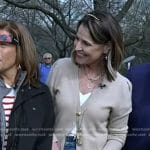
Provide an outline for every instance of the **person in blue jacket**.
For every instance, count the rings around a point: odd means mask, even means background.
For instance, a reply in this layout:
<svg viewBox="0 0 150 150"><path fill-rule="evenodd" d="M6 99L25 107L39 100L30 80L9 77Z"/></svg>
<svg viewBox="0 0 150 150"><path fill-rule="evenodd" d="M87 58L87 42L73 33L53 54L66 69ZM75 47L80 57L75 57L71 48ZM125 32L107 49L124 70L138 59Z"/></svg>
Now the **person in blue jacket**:
<svg viewBox="0 0 150 150"><path fill-rule="evenodd" d="M132 68L128 71L127 76L130 80L131 81L133 86L132 101L133 109L131 114L130 115L128 124L129 126L129 130L127 138L126 143L123 150L149 150L150 148L150 63L144 63L146 64L141 64L136 66Z"/></svg>
<svg viewBox="0 0 150 150"><path fill-rule="evenodd" d="M40 80L41 82L46 84L48 76L51 70L52 62L52 54L47 52L43 54L43 63L41 63L39 67L41 68L39 68L40 76Z"/></svg>

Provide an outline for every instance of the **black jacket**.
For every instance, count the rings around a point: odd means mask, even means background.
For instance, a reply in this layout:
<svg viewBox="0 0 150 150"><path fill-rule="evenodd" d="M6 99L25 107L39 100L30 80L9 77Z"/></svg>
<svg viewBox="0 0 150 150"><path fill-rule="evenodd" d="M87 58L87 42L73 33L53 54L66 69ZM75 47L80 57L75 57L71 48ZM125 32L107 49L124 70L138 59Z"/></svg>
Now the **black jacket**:
<svg viewBox="0 0 150 150"><path fill-rule="evenodd" d="M43 84L40 84L38 88L31 86L25 85L27 86L21 86L17 94L15 102L9 121L9 134L8 141L7 150L51 150L54 119L54 113L51 95L47 86Z"/></svg>

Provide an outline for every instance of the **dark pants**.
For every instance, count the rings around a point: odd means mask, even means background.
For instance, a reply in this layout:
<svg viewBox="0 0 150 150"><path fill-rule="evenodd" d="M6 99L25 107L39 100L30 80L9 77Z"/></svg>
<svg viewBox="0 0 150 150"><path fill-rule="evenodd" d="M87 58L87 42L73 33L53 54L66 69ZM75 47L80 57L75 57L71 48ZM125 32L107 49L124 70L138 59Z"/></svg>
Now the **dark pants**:
<svg viewBox="0 0 150 150"><path fill-rule="evenodd" d="M73 136L66 136L64 147L64 150L76 150L76 138Z"/></svg>

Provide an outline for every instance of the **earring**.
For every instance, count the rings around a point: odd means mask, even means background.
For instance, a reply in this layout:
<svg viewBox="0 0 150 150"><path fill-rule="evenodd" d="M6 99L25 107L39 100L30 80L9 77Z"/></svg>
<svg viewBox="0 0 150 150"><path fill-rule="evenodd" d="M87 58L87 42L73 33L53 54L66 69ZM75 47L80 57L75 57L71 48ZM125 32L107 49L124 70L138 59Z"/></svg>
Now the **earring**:
<svg viewBox="0 0 150 150"><path fill-rule="evenodd" d="M104 61L107 61L108 60L108 56L105 52L103 55L104 55Z"/></svg>
<svg viewBox="0 0 150 150"><path fill-rule="evenodd" d="M21 69L21 65L19 63L18 68L18 70Z"/></svg>

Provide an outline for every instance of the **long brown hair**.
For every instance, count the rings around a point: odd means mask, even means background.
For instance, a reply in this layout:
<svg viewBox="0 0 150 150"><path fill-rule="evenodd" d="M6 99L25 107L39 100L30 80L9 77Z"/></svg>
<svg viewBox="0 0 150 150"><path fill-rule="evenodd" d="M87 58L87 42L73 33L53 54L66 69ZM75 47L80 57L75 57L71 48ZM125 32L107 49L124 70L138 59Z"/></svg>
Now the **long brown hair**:
<svg viewBox="0 0 150 150"><path fill-rule="evenodd" d="M21 67L23 71L26 71L27 73L26 80L25 78L25 83L27 83L31 84L35 86L37 85L38 75L38 59L36 50L36 46L35 45L32 37L28 30L23 24L17 23L13 21L0 21L0 30L5 30L9 32L12 36L16 38L19 42L16 46L16 65Z"/></svg>

